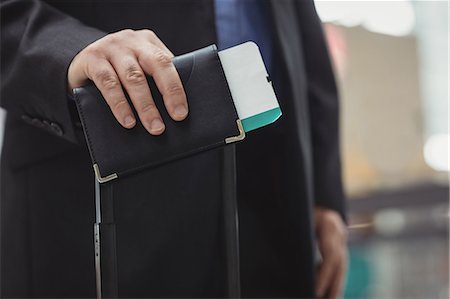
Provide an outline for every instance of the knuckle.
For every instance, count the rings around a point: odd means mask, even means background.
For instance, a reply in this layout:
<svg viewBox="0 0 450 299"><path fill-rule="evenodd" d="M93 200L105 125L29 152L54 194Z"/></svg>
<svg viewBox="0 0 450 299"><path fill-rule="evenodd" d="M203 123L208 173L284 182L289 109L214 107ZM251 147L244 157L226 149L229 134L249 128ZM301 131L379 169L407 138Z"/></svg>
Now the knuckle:
<svg viewBox="0 0 450 299"><path fill-rule="evenodd" d="M151 30L147 29L142 29L141 32L147 36L148 36L148 38L152 39L157 38L157 36L155 32Z"/></svg>
<svg viewBox="0 0 450 299"><path fill-rule="evenodd" d="M135 67L130 67L126 70L125 79L128 84L137 85L141 85L145 83L146 83L146 78L144 73L140 70Z"/></svg>
<svg viewBox="0 0 450 299"><path fill-rule="evenodd" d="M121 33L126 34L133 34L135 31L131 29L127 28L129 29L124 29L120 31Z"/></svg>
<svg viewBox="0 0 450 299"><path fill-rule="evenodd" d="M111 33L104 37L104 40L107 42L112 44L119 43L131 35L134 34L134 31L130 29L125 29L112 33Z"/></svg>
<svg viewBox="0 0 450 299"><path fill-rule="evenodd" d="M129 36L134 34L135 32L134 30L130 29L124 29L116 33L119 36Z"/></svg>
<svg viewBox="0 0 450 299"><path fill-rule="evenodd" d="M118 79L112 72L102 70L104 71L99 71L95 76L102 86L103 86L107 89L113 89L119 86L119 84L120 84Z"/></svg>
<svg viewBox="0 0 450 299"><path fill-rule="evenodd" d="M102 42L105 42L107 44L111 44L118 43L116 42L120 39L119 38L117 31L116 33L113 33L109 34L102 39Z"/></svg>
<svg viewBox="0 0 450 299"><path fill-rule="evenodd" d="M156 108L155 104L151 102L144 102L140 108L141 113L146 113L152 111L154 111Z"/></svg>
<svg viewBox="0 0 450 299"><path fill-rule="evenodd" d="M171 96L175 96L182 95L183 93L183 88L181 84L177 83L172 83L174 84L169 85L166 90L166 95Z"/></svg>
<svg viewBox="0 0 450 299"><path fill-rule="evenodd" d="M154 59L156 62L157 63L162 66L168 66L172 63L172 59L171 58L168 54L161 50L159 50L154 53Z"/></svg>
<svg viewBox="0 0 450 299"><path fill-rule="evenodd" d="M91 55L96 57L100 57L104 51L103 47L100 42L94 42L86 47L86 48L82 51L88 55Z"/></svg>
<svg viewBox="0 0 450 299"><path fill-rule="evenodd" d="M120 100L116 102L112 105L112 109L115 111L117 111L121 110L122 107L126 107L127 103L128 104L126 100L125 99L121 99L123 100Z"/></svg>

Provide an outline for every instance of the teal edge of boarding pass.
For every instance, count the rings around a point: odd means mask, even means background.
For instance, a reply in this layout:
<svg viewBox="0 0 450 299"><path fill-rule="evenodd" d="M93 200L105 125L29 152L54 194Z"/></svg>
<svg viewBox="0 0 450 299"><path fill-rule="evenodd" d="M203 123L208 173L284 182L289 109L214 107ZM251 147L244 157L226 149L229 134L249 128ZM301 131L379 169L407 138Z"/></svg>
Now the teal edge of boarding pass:
<svg viewBox="0 0 450 299"><path fill-rule="evenodd" d="M253 130L257 129L270 124L274 122L282 115L282 110L278 107L267 111L257 114L241 120L241 122L243 126L245 132L249 132Z"/></svg>

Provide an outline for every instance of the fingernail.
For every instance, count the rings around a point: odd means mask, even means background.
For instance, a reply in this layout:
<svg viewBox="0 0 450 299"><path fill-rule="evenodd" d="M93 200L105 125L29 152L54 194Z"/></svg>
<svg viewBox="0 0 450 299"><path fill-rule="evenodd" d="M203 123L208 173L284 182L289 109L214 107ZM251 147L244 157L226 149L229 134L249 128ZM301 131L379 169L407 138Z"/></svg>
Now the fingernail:
<svg viewBox="0 0 450 299"><path fill-rule="evenodd" d="M185 105L179 105L175 108L174 113L177 118L184 118L188 113L188 111Z"/></svg>
<svg viewBox="0 0 450 299"><path fill-rule="evenodd" d="M135 123L136 121L134 117L129 115L130 116L126 116L124 120L124 122L126 127L132 127Z"/></svg>
<svg viewBox="0 0 450 299"><path fill-rule="evenodd" d="M150 127L151 127L151 132L154 133L159 133L163 131L165 127L164 123L159 119L157 118L153 120Z"/></svg>

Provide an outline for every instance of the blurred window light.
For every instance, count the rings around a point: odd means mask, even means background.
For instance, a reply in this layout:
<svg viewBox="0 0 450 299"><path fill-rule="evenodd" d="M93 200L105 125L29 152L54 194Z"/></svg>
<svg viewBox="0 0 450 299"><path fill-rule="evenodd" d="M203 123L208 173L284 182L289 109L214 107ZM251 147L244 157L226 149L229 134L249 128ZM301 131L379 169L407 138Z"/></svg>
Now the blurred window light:
<svg viewBox="0 0 450 299"><path fill-rule="evenodd" d="M424 138L425 142L424 149L424 157L427 164L433 169L437 171L450 171L448 153L449 155L449 95L448 91L449 73L449 58L448 53L449 48L448 5L448 1L414 1L413 6L415 10L417 23L416 30L416 36L418 45L422 96L425 127Z"/></svg>
<svg viewBox="0 0 450 299"><path fill-rule="evenodd" d="M357 1L327 0L315 0L316 8L319 16L323 22L329 22L349 27L360 25L370 31L383 34L395 36L404 36L412 33L415 26L415 16L413 7L410 0L374 1L361 0Z"/></svg>
<svg viewBox="0 0 450 299"><path fill-rule="evenodd" d="M406 223L406 219L405 215L403 211L399 209L386 209L376 213L374 219L374 225L375 231L381 235L386 236L392 236L400 234L404 230Z"/></svg>
<svg viewBox="0 0 450 299"><path fill-rule="evenodd" d="M424 149L424 157L427 164L432 168L437 171L445 171L450 172L449 159L449 147L450 135L446 134L435 134L428 138L425 144Z"/></svg>

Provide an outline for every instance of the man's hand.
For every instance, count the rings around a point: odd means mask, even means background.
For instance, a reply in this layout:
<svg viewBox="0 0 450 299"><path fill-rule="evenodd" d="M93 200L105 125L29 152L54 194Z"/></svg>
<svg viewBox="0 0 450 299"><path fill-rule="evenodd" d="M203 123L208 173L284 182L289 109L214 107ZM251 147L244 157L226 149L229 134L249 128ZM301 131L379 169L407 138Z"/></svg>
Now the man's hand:
<svg viewBox="0 0 450 299"><path fill-rule="evenodd" d="M341 297L344 284L347 265L347 248L346 244L347 238L347 234L346 227L340 215L335 211L323 208L315 207L315 229L322 260L318 273L316 284L316 296L319 298L327 297L333 299Z"/></svg>
<svg viewBox="0 0 450 299"><path fill-rule="evenodd" d="M165 106L172 119L178 121L185 119L188 113L188 106L185 93L179 76L171 60L173 55L154 33L149 30L143 30L135 31L127 29L106 36L89 45L75 56L68 69L68 87L71 89L84 85L89 78L94 82L102 94L118 122L125 128L131 128L135 126L136 120L131 108L125 97L122 87L127 91L140 120L148 132L153 135L159 135L163 133L165 126L154 102L146 78L146 74L151 75L163 97Z"/></svg>

